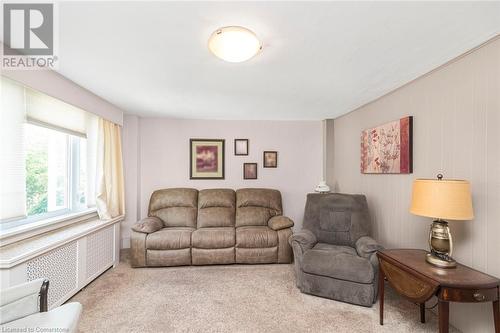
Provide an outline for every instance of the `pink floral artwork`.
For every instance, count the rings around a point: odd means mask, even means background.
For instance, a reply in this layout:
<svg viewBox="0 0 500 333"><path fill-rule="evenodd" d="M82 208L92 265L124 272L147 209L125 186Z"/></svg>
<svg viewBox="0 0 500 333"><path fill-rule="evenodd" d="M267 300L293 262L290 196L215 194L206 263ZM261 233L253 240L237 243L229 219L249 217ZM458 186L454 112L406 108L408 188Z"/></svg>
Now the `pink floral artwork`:
<svg viewBox="0 0 500 333"><path fill-rule="evenodd" d="M412 117L410 116L378 126L362 131L361 138L361 173L412 173Z"/></svg>
<svg viewBox="0 0 500 333"><path fill-rule="evenodd" d="M196 172L216 172L218 168L217 162L218 162L218 146L209 146L201 145L196 147Z"/></svg>

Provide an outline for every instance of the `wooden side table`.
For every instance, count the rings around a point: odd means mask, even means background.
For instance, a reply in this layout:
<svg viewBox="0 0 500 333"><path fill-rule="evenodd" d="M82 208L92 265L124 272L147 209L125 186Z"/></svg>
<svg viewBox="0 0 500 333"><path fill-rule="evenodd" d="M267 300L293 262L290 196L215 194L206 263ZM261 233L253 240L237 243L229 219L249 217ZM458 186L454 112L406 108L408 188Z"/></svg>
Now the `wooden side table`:
<svg viewBox="0 0 500 333"><path fill-rule="evenodd" d="M439 333L446 333L449 329L449 302L492 302L495 333L500 333L500 311L499 307L500 291L500 280L492 276L483 273L466 266L458 264L456 268L446 269L435 267L425 261L426 251L410 249L392 249L378 251L379 267L379 278L380 324L383 325L384 290L384 279L401 295L412 301L420 304L421 323L425 323L425 302L435 295L438 299Z"/></svg>

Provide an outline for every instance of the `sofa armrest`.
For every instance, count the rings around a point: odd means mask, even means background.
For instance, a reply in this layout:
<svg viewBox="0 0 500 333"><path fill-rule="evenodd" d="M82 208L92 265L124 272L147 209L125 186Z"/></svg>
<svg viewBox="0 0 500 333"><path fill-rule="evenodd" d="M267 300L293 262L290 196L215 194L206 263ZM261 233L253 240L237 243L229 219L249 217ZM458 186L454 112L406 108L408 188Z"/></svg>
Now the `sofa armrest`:
<svg viewBox="0 0 500 333"><path fill-rule="evenodd" d="M311 249L317 242L316 236L310 231L306 229L302 229L302 230L296 233L292 234L289 239L289 243L293 246L293 243L297 243L299 245L303 252L305 251L303 250Z"/></svg>
<svg viewBox="0 0 500 333"><path fill-rule="evenodd" d="M284 216L275 216L271 218L270 218L268 222L268 226L272 229L276 231L279 230L292 227L294 226L294 222L289 218Z"/></svg>
<svg viewBox="0 0 500 333"><path fill-rule="evenodd" d="M148 217L141 220L137 223L135 224L131 227L134 231L147 234L156 232L164 227L163 224L162 220L156 217Z"/></svg>
<svg viewBox="0 0 500 333"><path fill-rule="evenodd" d="M383 247L377 243L374 239L368 236L363 236L357 240L355 245L358 255L364 258L371 259L369 258L379 250L384 248Z"/></svg>

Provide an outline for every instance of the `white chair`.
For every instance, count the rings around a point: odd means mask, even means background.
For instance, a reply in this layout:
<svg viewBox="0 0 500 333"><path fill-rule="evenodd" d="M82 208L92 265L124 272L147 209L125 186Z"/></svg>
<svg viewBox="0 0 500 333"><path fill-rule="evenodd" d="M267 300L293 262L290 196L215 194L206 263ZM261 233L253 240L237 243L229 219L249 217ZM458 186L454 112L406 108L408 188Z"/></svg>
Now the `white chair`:
<svg viewBox="0 0 500 333"><path fill-rule="evenodd" d="M0 291L0 332L47 332L51 331L66 332L76 332L82 308L81 303L69 303L48 311L47 300L47 296L49 281L44 279L39 279L11 287Z"/></svg>

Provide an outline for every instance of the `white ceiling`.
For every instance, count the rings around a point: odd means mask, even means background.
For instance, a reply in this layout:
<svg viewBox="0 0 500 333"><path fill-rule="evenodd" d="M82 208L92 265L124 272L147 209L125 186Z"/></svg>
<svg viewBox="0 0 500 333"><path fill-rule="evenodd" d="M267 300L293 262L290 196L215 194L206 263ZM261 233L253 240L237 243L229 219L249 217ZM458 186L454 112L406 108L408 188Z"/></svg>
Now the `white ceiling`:
<svg viewBox="0 0 500 333"><path fill-rule="evenodd" d="M333 118L350 111L392 90L429 71L500 33L500 2L140 2L60 2L60 73L130 113L145 116L163 116L181 118L242 119L316 119ZM208 52L207 39L215 29L226 25L241 25L251 29L260 37L264 45L263 52L244 64L225 63Z"/></svg>

